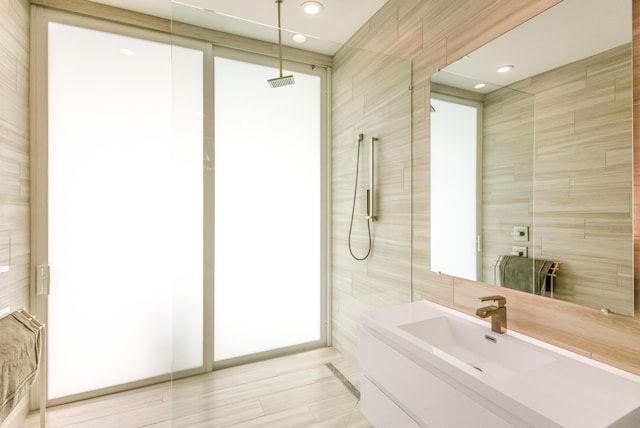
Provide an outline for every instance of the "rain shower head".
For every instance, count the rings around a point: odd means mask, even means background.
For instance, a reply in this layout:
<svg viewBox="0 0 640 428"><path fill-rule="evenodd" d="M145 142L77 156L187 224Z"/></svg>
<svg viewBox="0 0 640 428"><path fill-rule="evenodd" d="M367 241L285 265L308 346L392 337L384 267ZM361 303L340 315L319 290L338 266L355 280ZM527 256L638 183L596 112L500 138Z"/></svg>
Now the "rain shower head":
<svg viewBox="0 0 640 428"><path fill-rule="evenodd" d="M283 86L290 85L295 83L294 76L292 75L287 75L289 76L284 76L268 79L267 81L272 88L275 88Z"/></svg>
<svg viewBox="0 0 640 428"><path fill-rule="evenodd" d="M279 77L266 80L272 88L275 88L290 85L295 83L293 75L283 76L283 69L282 46L282 38L281 15L281 6L282 0L276 0L278 13L278 33L279 55L279 69L280 73Z"/></svg>

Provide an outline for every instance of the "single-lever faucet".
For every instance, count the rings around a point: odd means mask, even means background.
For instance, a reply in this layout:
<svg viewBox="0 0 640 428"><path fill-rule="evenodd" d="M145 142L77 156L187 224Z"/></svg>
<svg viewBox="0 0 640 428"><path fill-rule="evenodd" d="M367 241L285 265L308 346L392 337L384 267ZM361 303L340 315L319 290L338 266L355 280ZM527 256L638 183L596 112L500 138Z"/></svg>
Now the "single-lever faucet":
<svg viewBox="0 0 640 428"><path fill-rule="evenodd" d="M480 308L477 309L476 314L481 318L491 317L491 327L492 331L501 334L506 333L507 329L506 297L497 295L480 297L480 301L492 301L496 302L497 306L493 305Z"/></svg>

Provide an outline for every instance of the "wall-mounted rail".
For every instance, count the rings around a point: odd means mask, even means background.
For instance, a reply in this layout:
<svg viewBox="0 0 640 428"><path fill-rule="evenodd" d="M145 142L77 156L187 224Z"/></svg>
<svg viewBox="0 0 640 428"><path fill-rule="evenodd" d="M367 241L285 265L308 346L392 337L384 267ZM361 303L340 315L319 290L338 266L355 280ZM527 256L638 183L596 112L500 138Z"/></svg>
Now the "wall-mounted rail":
<svg viewBox="0 0 640 428"><path fill-rule="evenodd" d="M371 137L370 142L369 172L370 184L369 188L367 191L367 214L366 218L371 222L377 221L377 218L375 208L375 191L374 182L375 160L374 156L375 150L375 143L379 139L375 137Z"/></svg>

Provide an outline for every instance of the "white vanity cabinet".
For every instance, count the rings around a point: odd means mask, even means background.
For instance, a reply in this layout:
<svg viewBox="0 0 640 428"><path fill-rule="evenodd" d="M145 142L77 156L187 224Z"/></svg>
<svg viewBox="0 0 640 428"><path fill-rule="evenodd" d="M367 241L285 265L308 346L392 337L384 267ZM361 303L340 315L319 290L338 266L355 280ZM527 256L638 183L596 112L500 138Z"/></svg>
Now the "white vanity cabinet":
<svg viewBox="0 0 640 428"><path fill-rule="evenodd" d="M359 354L361 369L361 411L376 428L419 427L512 427L500 418L472 400L462 393L374 336L371 332L363 329L360 334Z"/></svg>
<svg viewBox="0 0 640 428"><path fill-rule="evenodd" d="M512 331L502 334L493 333L487 322L428 301L420 301L373 311L363 315L359 341L359 362L361 373L361 411L376 428L428 427L433 428L489 428L554 428L640 428L640 377L567 351Z"/></svg>
<svg viewBox="0 0 640 428"><path fill-rule="evenodd" d="M369 421L377 428L417 428L421 426L402 409L395 404L395 402L386 395L366 377L362 377L360 383L361 398L366 396L366 400L361 400L361 412L366 415Z"/></svg>

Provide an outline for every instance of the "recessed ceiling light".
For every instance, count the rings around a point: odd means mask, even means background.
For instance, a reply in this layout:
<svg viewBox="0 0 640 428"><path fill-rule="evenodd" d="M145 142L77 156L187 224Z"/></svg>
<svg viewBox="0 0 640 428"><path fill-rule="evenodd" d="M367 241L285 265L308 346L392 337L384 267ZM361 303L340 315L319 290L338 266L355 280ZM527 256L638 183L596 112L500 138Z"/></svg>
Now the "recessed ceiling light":
<svg viewBox="0 0 640 428"><path fill-rule="evenodd" d="M304 35L300 34L295 34L293 37L293 41L297 43L303 43L306 41L306 37Z"/></svg>
<svg viewBox="0 0 640 428"><path fill-rule="evenodd" d="M505 73L510 71L514 69L515 67L512 65L504 65L499 67L498 66L497 71L500 73Z"/></svg>
<svg viewBox="0 0 640 428"><path fill-rule="evenodd" d="M484 83L478 83L473 87L476 89L482 89L486 87L486 84Z"/></svg>
<svg viewBox="0 0 640 428"><path fill-rule="evenodd" d="M306 14L313 15L320 13L323 9L323 4L318 1L306 1L301 4L302 8Z"/></svg>
<svg viewBox="0 0 640 428"><path fill-rule="evenodd" d="M120 49L120 53L125 56L133 56L135 55L133 51L129 49L125 48L121 48L123 49Z"/></svg>

